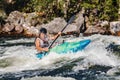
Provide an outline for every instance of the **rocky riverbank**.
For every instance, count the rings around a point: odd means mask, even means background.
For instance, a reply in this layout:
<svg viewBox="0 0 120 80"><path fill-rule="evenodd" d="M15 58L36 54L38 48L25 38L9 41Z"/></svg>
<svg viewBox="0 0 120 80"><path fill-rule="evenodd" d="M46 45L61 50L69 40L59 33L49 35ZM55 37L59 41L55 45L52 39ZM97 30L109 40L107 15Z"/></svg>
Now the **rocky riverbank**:
<svg viewBox="0 0 120 80"><path fill-rule="evenodd" d="M37 36L39 32L39 30L41 27L45 27L48 31L51 34L55 34L60 31L62 30L62 28L68 23L65 20L65 19L58 17L59 18L54 18L53 20L48 22L48 23L43 22L44 20L44 13L39 13L35 12L31 13L23 13L18 11L14 11L10 13L8 17L4 20L4 24L3 22L1 22L0 29L0 37L7 36L25 36L30 37ZM82 12L79 12L76 16L76 18L71 25L70 23L69 26L65 29L64 34L68 34L75 33L79 35L81 33L85 34L83 35L100 34L109 34L116 35L120 36L120 30L119 25L120 27L120 21L111 22L105 21L97 21L93 24L92 25L89 23L89 19L85 16L84 17Z"/></svg>

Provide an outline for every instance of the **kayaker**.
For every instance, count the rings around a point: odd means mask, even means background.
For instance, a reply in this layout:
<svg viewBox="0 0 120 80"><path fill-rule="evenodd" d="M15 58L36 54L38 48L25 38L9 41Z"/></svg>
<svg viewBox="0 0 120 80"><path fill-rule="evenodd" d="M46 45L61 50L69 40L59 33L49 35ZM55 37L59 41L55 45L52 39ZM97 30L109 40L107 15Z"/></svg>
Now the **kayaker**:
<svg viewBox="0 0 120 80"><path fill-rule="evenodd" d="M45 28L41 28L39 32L39 36L35 39L35 46L38 52L49 51L48 46L49 46L49 42L47 41L56 39L57 36L62 34L60 33L62 32L57 32L59 33L54 36L53 37L49 35L47 35L47 30Z"/></svg>

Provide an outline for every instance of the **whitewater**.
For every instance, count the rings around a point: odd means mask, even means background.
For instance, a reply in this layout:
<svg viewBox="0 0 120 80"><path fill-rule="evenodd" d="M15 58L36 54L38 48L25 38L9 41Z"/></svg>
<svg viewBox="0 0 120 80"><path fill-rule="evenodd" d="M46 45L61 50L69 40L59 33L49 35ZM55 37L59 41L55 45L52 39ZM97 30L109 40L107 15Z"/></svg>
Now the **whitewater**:
<svg viewBox="0 0 120 80"><path fill-rule="evenodd" d="M109 45L111 44L120 45L120 37L115 36L111 36L105 35L96 34L91 36L85 37L79 36L81 37L74 37L74 36L66 38L65 37L61 37L56 41L58 42L62 42L62 40L68 41L69 42L78 41L86 39L90 39L92 42L83 50L76 53L61 54L51 53L41 59L36 58L35 54L37 53L36 48L35 50L34 42L35 38L0 38L0 79L10 80L35 80L39 79L44 80L110 80L108 79L115 80L120 80L119 73L120 75L120 56L115 54L111 48L109 50Z"/></svg>

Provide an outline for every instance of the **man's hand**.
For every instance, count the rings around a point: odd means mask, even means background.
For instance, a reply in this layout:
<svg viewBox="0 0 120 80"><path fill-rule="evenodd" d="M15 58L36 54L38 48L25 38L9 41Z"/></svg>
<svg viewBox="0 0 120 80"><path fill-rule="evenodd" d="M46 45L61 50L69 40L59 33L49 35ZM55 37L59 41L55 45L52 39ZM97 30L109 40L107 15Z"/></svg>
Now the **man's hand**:
<svg viewBox="0 0 120 80"><path fill-rule="evenodd" d="M42 49L45 51L49 51L49 49L47 48Z"/></svg>
<svg viewBox="0 0 120 80"><path fill-rule="evenodd" d="M58 35L61 35L61 32L58 32Z"/></svg>

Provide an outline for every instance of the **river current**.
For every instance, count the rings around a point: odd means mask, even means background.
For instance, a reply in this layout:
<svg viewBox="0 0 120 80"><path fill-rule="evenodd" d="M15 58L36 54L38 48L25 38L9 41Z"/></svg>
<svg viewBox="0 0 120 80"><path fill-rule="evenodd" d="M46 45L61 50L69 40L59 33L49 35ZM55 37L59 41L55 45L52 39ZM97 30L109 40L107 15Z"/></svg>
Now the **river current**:
<svg viewBox="0 0 120 80"><path fill-rule="evenodd" d="M36 39L32 38L3 38L5 37L0 38L0 79L5 80L120 80L120 76L119 78L120 72L120 56L118 55L117 54L120 54L119 49L116 55L112 48L109 48L110 44L120 45L120 37L104 35L95 34L97 35L94 35L86 37L67 37L69 38L64 37L60 37L57 41L57 42L61 42L62 40L69 41L69 42L82 40L87 39L91 39L92 41L85 49L76 53L72 53L64 54L61 55L56 53L51 53L43 58L44 59L39 59L34 55L38 52L35 50L34 41Z"/></svg>

